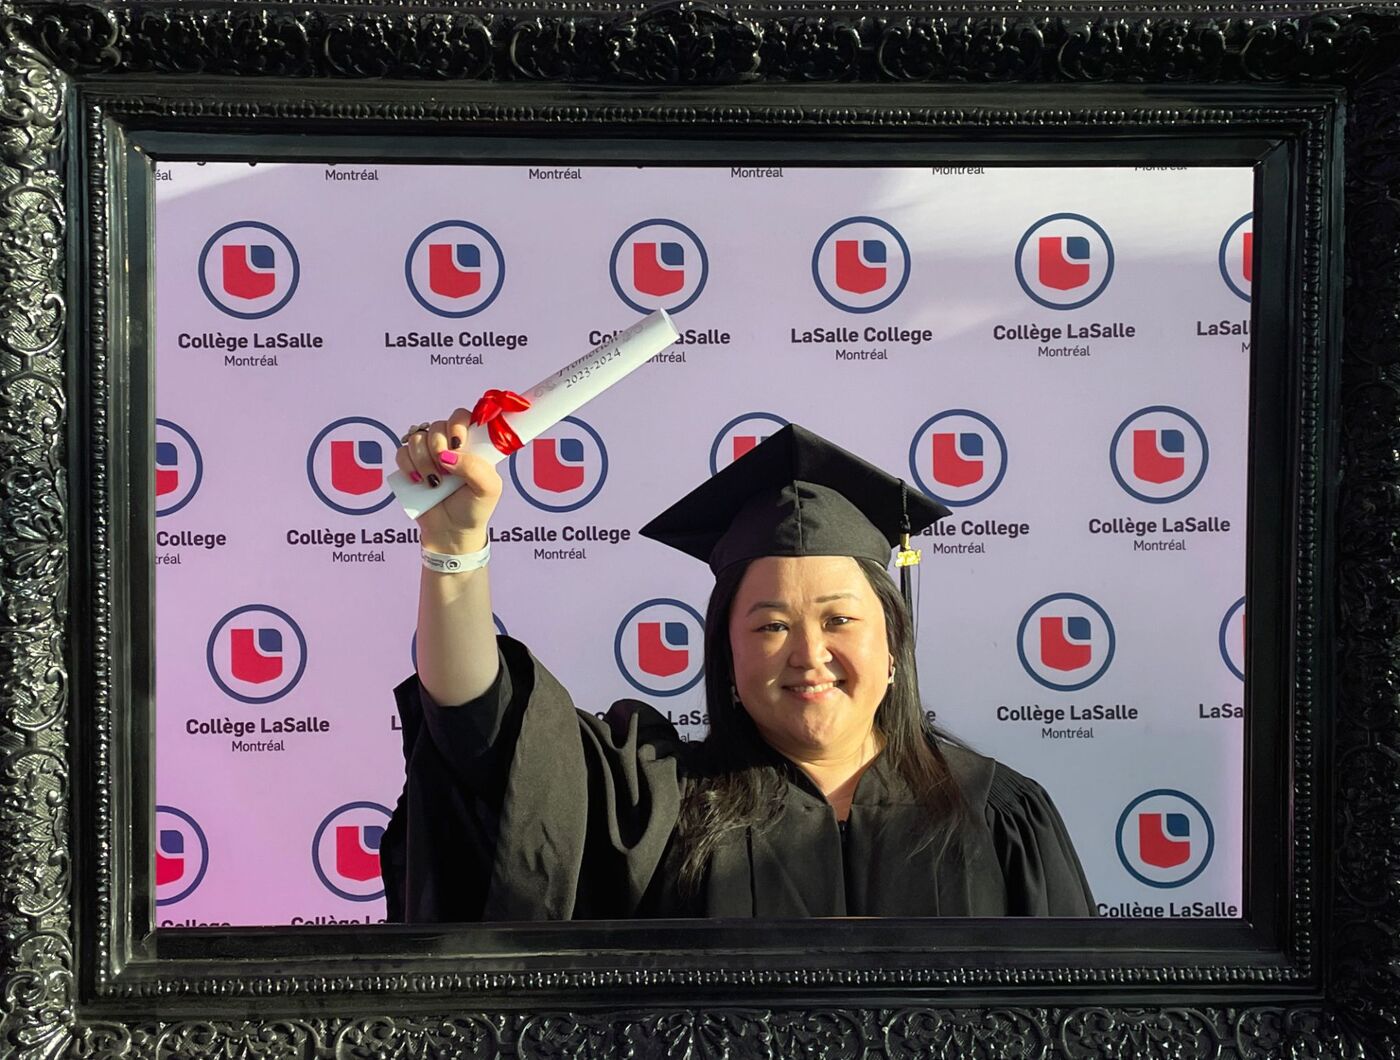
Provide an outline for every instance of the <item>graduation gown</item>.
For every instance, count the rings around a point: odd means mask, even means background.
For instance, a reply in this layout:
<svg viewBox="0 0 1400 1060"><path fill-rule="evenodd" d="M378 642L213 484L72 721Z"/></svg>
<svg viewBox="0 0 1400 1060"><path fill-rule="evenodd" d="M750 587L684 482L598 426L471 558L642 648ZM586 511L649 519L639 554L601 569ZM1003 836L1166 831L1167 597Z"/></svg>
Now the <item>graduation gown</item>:
<svg viewBox="0 0 1400 1060"><path fill-rule="evenodd" d="M775 753L773 766L785 780L782 814L771 826L731 831L712 857L698 895L682 897L677 886L680 852L674 831L683 793L704 745L686 744L658 710L635 700L618 701L603 717L576 709L560 684L520 643L501 636L499 677L478 700L457 707L439 707L412 676L395 689L406 763L405 783L379 851L390 920L410 923L640 917L949 916L1094 916L1094 901L1064 824L1042 787L994 760L947 742L940 746L971 813L957 856L939 856L939 843L911 852L923 830L923 812L897 774L878 756L859 779L845 828L809 777Z"/></svg>

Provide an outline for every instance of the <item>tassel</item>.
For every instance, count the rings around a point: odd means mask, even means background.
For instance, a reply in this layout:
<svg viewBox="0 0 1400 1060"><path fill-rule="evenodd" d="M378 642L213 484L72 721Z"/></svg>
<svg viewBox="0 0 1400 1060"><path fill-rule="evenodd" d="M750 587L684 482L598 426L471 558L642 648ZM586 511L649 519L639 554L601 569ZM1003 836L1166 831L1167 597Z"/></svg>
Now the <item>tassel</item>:
<svg viewBox="0 0 1400 1060"><path fill-rule="evenodd" d="M900 548L896 556L896 564L900 573L900 589L912 620L914 613L914 607L911 572L910 568L919 564L921 560L921 551L910 547L911 527L908 511L908 484L901 480L901 499Z"/></svg>

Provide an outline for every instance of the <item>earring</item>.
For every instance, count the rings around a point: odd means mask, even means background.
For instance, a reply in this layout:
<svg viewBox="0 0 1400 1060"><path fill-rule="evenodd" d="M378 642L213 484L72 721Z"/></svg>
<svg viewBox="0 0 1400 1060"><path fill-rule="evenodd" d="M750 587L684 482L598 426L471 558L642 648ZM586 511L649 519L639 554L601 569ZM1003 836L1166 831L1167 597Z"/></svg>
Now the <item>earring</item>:
<svg viewBox="0 0 1400 1060"><path fill-rule="evenodd" d="M734 705L740 705L741 701L735 685L731 684L730 693L731 691L731 700Z"/></svg>
<svg viewBox="0 0 1400 1060"><path fill-rule="evenodd" d="M887 683L891 685L895 682L896 668L892 661L890 668L889 678Z"/></svg>

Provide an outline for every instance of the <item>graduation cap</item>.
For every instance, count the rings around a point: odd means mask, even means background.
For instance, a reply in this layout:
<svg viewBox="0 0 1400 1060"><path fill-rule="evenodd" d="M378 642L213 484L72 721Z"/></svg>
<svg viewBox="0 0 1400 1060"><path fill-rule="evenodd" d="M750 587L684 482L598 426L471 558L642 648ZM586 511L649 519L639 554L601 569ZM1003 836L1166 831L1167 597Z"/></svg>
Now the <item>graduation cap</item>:
<svg viewBox="0 0 1400 1060"><path fill-rule="evenodd" d="M642 528L639 533L707 562L715 574L736 563L764 556L848 556L872 559L886 567L892 549L900 545L901 582L908 603L907 567L918 562L918 553L909 548L908 535L920 532L950 512L946 507L916 491L912 493L904 482L796 424L786 426L696 488Z"/></svg>

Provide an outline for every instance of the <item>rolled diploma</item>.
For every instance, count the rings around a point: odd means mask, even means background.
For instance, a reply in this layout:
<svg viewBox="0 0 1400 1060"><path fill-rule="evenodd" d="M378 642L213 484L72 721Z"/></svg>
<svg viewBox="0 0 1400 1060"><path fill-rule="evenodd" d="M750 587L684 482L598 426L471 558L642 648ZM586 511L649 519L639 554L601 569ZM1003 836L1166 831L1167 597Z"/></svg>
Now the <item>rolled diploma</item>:
<svg viewBox="0 0 1400 1060"><path fill-rule="evenodd" d="M523 444L527 443L575 411L677 340L679 333L666 311L659 309L619 334L614 340L601 345L520 394L531 403L528 410L504 414ZM466 484L457 476L443 476L438 487L412 481L397 469L387 477L389 484L407 514L414 519ZM471 431L466 450L494 464L506 456L491 441L485 426Z"/></svg>

